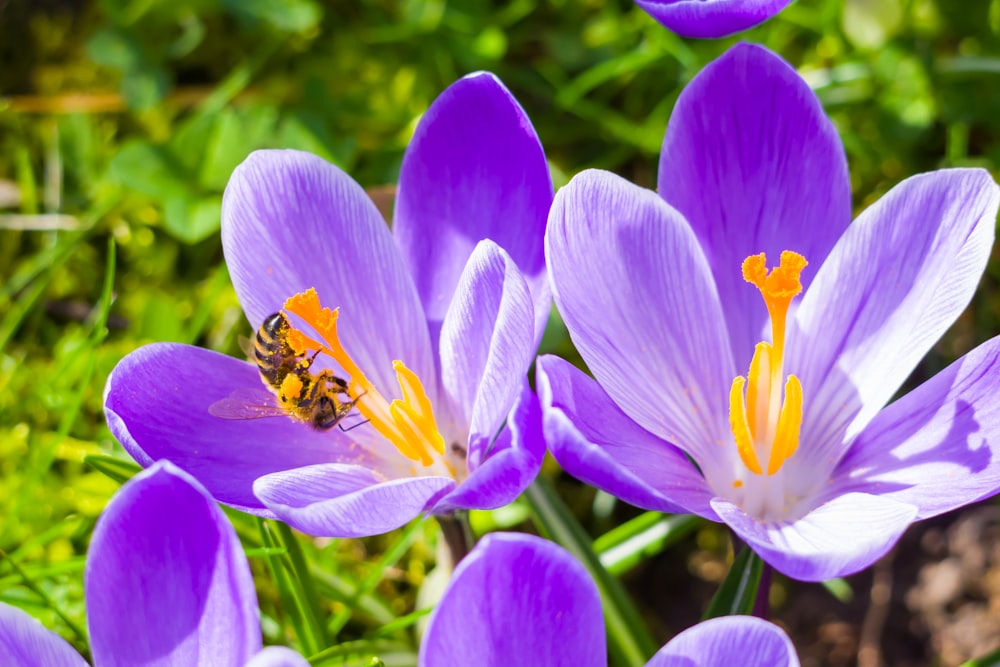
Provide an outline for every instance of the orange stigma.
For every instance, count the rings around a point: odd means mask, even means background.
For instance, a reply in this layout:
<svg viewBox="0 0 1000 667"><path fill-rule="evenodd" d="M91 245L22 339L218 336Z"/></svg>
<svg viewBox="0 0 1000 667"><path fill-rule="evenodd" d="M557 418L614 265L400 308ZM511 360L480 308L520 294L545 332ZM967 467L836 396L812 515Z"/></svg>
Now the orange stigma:
<svg viewBox="0 0 1000 667"><path fill-rule="evenodd" d="M804 257L791 251L783 251L779 266L768 272L765 253L749 256L742 264L743 279L759 288L771 319L772 343L760 342L756 346L747 377L735 377L730 392L730 423L740 458L751 474L764 475L761 460L767 460L766 475L775 475L798 448L802 417L802 385L795 375L784 377L783 368L787 313L791 302L802 290L800 276L807 263ZM784 393L780 390L784 379Z"/></svg>
<svg viewBox="0 0 1000 667"><path fill-rule="evenodd" d="M393 444L404 456L425 466L430 465L444 454L444 439L438 430L431 403L419 377L399 360L392 362L403 397L389 402L366 376L344 349L339 339L337 325L339 311L323 307L314 288L288 298L284 305L285 310L297 316L314 329L324 342L319 342L293 327L289 333L288 342L296 352L319 351L332 357L350 377L348 394L357 401L356 407L375 429Z"/></svg>

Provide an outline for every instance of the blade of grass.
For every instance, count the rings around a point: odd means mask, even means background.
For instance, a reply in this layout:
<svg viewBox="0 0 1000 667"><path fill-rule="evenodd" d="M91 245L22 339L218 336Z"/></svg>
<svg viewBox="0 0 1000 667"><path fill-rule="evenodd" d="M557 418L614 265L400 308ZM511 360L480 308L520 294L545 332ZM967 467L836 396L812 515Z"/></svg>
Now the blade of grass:
<svg viewBox="0 0 1000 667"><path fill-rule="evenodd" d="M275 522L283 545L287 551L287 558L293 578L294 590L296 597L306 622L319 644L318 650L326 647L329 643L322 620L323 611L310 571L303 554L301 546L291 528L282 522Z"/></svg>
<svg viewBox="0 0 1000 667"><path fill-rule="evenodd" d="M384 573L387 569L395 565L411 545L422 526L424 518L418 518L405 527L398 541L389 548L375 564L371 572L363 581L356 591L357 596L368 593L374 589L381 580ZM357 599L352 599L328 624L331 635L335 639L354 613Z"/></svg>
<svg viewBox="0 0 1000 667"><path fill-rule="evenodd" d="M80 642L89 647L89 638L85 630L71 619L45 592L42 588L38 586L25 570L21 568L18 564L9 559L7 553L2 549L0 549L0 560L8 562L13 569L21 578L21 583L41 599L47 607L53 610L74 634Z"/></svg>
<svg viewBox="0 0 1000 667"><path fill-rule="evenodd" d="M295 633L301 644L305 653L312 654L317 652L322 648L319 644L319 640L307 621L305 610L301 607L295 591L295 586L287 566L279 555L269 555L285 548L279 547L277 539L272 533L272 529L267 520L258 518L257 522L263 545L268 553L265 557L271 571L282 602L282 606Z"/></svg>
<svg viewBox="0 0 1000 667"><path fill-rule="evenodd" d="M749 548L744 547L736 556L728 574L710 603L702 620L729 615L750 615L753 611L764 568L764 562Z"/></svg>
<svg viewBox="0 0 1000 667"><path fill-rule="evenodd" d="M541 475L524 493L532 509L538 527L543 534L568 550L587 568L597 585L601 595L607 628L610 652L616 663L638 667L644 664L658 648L624 588L602 565L599 558L593 549L588 535L556 492L551 482Z"/></svg>

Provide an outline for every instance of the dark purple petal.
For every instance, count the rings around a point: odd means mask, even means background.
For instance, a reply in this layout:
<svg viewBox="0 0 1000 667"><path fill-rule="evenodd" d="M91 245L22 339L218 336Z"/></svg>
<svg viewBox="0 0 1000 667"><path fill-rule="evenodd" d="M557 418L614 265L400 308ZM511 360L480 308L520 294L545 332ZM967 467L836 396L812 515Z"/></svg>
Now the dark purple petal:
<svg viewBox="0 0 1000 667"><path fill-rule="evenodd" d="M307 667L311 664L298 653L286 647L280 646L268 646L252 658L244 667Z"/></svg>
<svg viewBox="0 0 1000 667"><path fill-rule="evenodd" d="M802 278L806 287L851 218L851 195L846 160L840 139L813 92L790 65L758 45L739 44L702 70L680 95L669 123L660 158L659 193L688 219L705 250L726 316L737 368L746 373L756 343L762 339L768 316L759 292L743 280L741 266L746 256L763 252L776 264L783 249L802 253L810 263ZM730 4L719 2L681 2L674 7L702 11ZM761 9L772 8L775 2L752 2Z"/></svg>
<svg viewBox="0 0 1000 667"><path fill-rule="evenodd" d="M163 343L144 346L125 357L110 374L105 391L105 411L110 430L137 462L147 467L157 460L168 459L199 480L216 499L245 511L270 516L252 492L253 481L262 475L297 467L346 459L355 460L361 455L339 431L320 431L287 417L240 420L223 419L209 414L209 406L242 388L263 389L256 366L218 353L190 346Z"/></svg>
<svg viewBox="0 0 1000 667"><path fill-rule="evenodd" d="M832 467L852 440L887 402L923 357L969 303L985 267L992 244L1000 191L987 171L976 169L953 169L915 176L901 183L862 214L846 232L803 297L789 339L786 371L797 374L802 383L804 402L802 441L810 444L796 455L799 465Z"/></svg>
<svg viewBox="0 0 1000 667"><path fill-rule="evenodd" d="M450 404L450 413L458 422L452 430L468 436L468 455L478 462L484 448L492 442L516 399L535 352L533 307L528 289L518 268L507 254L492 241L482 241L470 257L444 321L440 336L441 380Z"/></svg>
<svg viewBox="0 0 1000 667"><path fill-rule="evenodd" d="M0 664L15 667L87 667L86 661L60 636L44 627L39 621L22 610L0 602Z"/></svg>
<svg viewBox="0 0 1000 667"><path fill-rule="evenodd" d="M431 511L437 513L459 509L493 509L505 506L517 498L534 479L540 470L545 452L545 448L540 407L537 398L524 377L519 397L508 418L506 427L492 443L483 462L479 463L470 457L469 464L469 476L453 491L443 498Z"/></svg>
<svg viewBox="0 0 1000 667"><path fill-rule="evenodd" d="M638 5L666 28L685 37L716 39L749 29L773 17L785 8L792 0L635 0Z"/></svg>
<svg viewBox="0 0 1000 667"><path fill-rule="evenodd" d="M479 240L489 238L506 250L524 273L534 300L538 337L545 326L550 306L543 254L543 235L554 191L541 145L527 115L503 84L492 73L480 72L464 77L445 90L424 114L406 152L400 174L394 217L394 234L419 291L432 332L438 331L466 262Z"/></svg>
<svg viewBox="0 0 1000 667"><path fill-rule="evenodd" d="M765 620L750 616L727 616L704 621L680 633L669 642L647 663L646 667L731 667L737 665L744 667L799 667L800 663L793 644L785 632L779 627Z"/></svg>
<svg viewBox="0 0 1000 667"><path fill-rule="evenodd" d="M928 518L993 495L1000 491L1000 338L995 338L980 346L916 389L880 412L859 436L835 472L836 492L856 491L878 495L919 507L918 518Z"/></svg>
<svg viewBox="0 0 1000 667"><path fill-rule="evenodd" d="M869 566L889 551L916 516L916 507L885 498L861 493L848 493L836 497L794 522L762 522L748 515L740 508L721 498L713 499L712 505L723 521L728 525L768 563L786 576L805 581L819 581L855 573Z"/></svg>
<svg viewBox="0 0 1000 667"><path fill-rule="evenodd" d="M92 653L96 665L179 664L242 665L262 647L256 596L250 569L239 541L227 518L196 480L168 462L160 462L133 478L112 498L93 533L85 573L85 588Z"/></svg>
<svg viewBox="0 0 1000 667"><path fill-rule="evenodd" d="M419 667L453 667L457 665L544 665L548 667L603 667L608 664L601 604L597 589L584 567L567 552L551 542L527 534L495 533L486 536L458 566L430 621L420 649Z"/></svg>
<svg viewBox="0 0 1000 667"><path fill-rule="evenodd" d="M388 480L370 468L341 464L325 464L296 469L264 476L255 482L254 490L261 502L279 518L298 530L311 535L326 537L363 537L384 533L404 525L426 509L454 487L455 481L448 477L433 476L411 477Z"/></svg>
<svg viewBox="0 0 1000 667"><path fill-rule="evenodd" d="M704 466L707 459L721 455L715 443L731 439L727 411L730 386L736 374L722 312L705 256L685 220L658 196L605 171L589 170L577 175L555 198L546 239L546 253L557 304L575 345L602 386L620 408L646 430L683 448Z"/></svg>
<svg viewBox="0 0 1000 667"><path fill-rule="evenodd" d="M678 449L641 428L618 408L596 382L564 360L545 354L536 362L536 381L543 407L545 438L554 457L568 473L631 504L647 509L673 513L694 513L718 521L710 502L714 495L699 472Z"/></svg>
<svg viewBox="0 0 1000 667"><path fill-rule="evenodd" d="M250 322L255 328L269 315L279 310L287 297L313 287L325 307L340 308L339 331L344 346L364 372L385 393L397 387L392 361L399 358L424 380L434 377L433 357L423 313L416 290L384 220L362 188L337 167L311 154L290 150L268 150L253 152L234 172L225 191L222 215L222 238L227 264L239 299Z"/></svg>

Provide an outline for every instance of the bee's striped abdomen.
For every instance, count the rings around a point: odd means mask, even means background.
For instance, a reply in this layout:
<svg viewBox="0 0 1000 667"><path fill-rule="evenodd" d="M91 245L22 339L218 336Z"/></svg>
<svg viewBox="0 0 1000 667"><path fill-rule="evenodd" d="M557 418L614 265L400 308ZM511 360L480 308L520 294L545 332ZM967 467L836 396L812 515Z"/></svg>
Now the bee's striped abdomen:
<svg viewBox="0 0 1000 667"><path fill-rule="evenodd" d="M287 319L283 313L279 312L266 318L258 330L255 339L254 350L257 364L261 375L266 383L275 388L279 387L284 379L295 367L298 360L286 339L290 326Z"/></svg>

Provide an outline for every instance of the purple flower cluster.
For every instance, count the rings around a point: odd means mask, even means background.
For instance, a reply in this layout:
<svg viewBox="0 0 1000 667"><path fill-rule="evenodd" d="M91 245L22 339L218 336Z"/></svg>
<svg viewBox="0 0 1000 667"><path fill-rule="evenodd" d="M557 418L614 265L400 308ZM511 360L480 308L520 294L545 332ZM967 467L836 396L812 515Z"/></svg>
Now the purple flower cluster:
<svg viewBox="0 0 1000 667"><path fill-rule="evenodd" d="M110 430L145 470L115 496L95 530L85 575L94 664L305 665L305 659L285 648L263 649L253 581L238 539L214 501L320 536L355 537L387 532L417 517L505 506L533 482L547 448L568 473L629 503L653 511L695 514L726 525L769 564L792 578L815 581L857 572L886 553L910 524L998 493L1000 484L1000 337L983 344L910 393L890 403L915 366L969 304L992 249L1000 189L983 169L950 169L909 177L853 221L845 150L815 95L790 65L763 47L739 44L704 69L680 95L664 139L656 193L597 169L578 174L554 196L543 149L524 110L494 75L478 72L445 90L423 117L403 161L391 231L363 189L341 170L313 155L292 151L255 152L233 173L223 201L222 239L227 265L247 319L257 330L253 364L192 346L154 343L123 358L108 380L104 402ZM420 644L420 665L494 664L605 665L607 655L600 597L585 569L560 547L529 535L489 535L459 564ZM647 665L799 665L791 642L778 627L758 618L732 617L706 621L674 637ZM780 11L789 0L636 0L650 14L681 34L711 38L745 29ZM20 611L0 603L0 658L6 664L85 665L65 642ZM554 355L536 359L537 397L527 380L553 299L592 377Z"/></svg>

